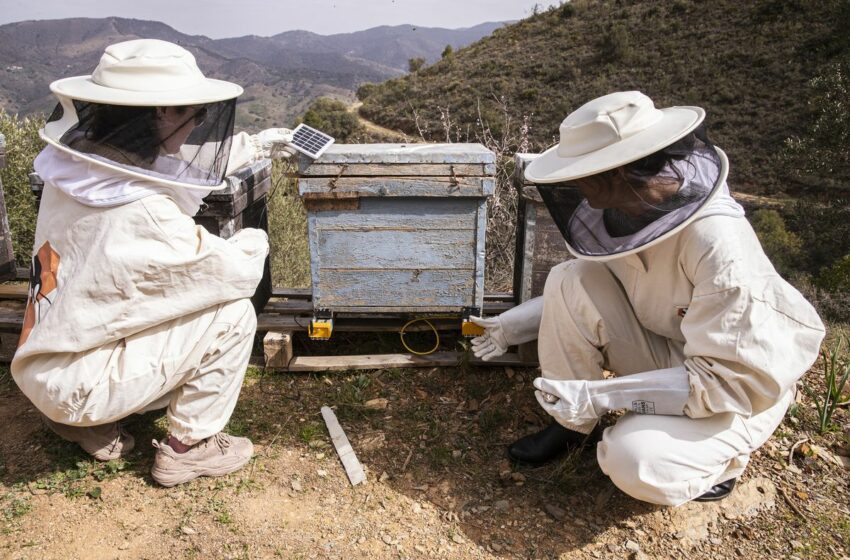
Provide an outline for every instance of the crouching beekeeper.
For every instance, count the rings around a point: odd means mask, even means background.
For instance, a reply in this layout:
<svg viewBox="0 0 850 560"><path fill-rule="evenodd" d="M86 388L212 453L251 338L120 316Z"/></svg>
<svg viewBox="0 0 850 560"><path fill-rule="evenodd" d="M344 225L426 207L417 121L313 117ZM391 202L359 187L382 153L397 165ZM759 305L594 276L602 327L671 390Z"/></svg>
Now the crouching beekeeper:
<svg viewBox="0 0 850 560"><path fill-rule="evenodd" d="M753 451L763 444L780 423L795 395L795 383L816 359L825 328L812 306L777 274L727 186L728 157L708 140L702 122L706 113L699 107L658 108L640 92L621 92L594 99L566 117L560 128L560 143L531 162L524 176L536 186L575 258L551 269L542 295L495 318L479 320L486 333L472 342L476 355L490 360L505 352L507 346L537 339L542 376L533 381L538 402L556 421L541 431L518 440L508 448L509 456L520 463L541 464L586 441L597 442L597 457L601 468L621 490L639 500L675 506L691 500L717 500L729 494ZM628 412L600 435L596 426L603 413L624 409ZM603 369L617 375L606 379Z"/></svg>
<svg viewBox="0 0 850 560"><path fill-rule="evenodd" d="M253 136L233 134L236 100L243 90L236 84L204 78L191 53L176 45L158 40L135 40L108 46L92 75L58 80L50 85L60 102L40 134L48 144L35 161L35 170L45 182L36 230L29 299L19 346L10 368L19 387L45 417L52 430L102 461L125 456L135 442L117 423L128 415L166 407L170 434L158 443L152 475L157 482L168 487L203 475L220 476L240 469L252 457L252 442L222 432L236 404L254 340L257 319L249 299L261 279L268 250L267 233L247 228L225 241L192 222L205 196L225 186L225 173L265 157L292 155L290 130L270 129Z"/></svg>

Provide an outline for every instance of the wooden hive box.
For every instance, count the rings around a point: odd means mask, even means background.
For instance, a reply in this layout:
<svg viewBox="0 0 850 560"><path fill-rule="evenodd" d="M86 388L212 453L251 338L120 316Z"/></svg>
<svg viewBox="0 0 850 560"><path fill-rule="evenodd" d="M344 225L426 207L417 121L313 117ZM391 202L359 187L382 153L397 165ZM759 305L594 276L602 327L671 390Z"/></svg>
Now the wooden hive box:
<svg viewBox="0 0 850 560"><path fill-rule="evenodd" d="M524 173L526 166L538 156L534 154L517 154L513 183L518 193L517 246L514 275L514 294L517 305L542 294L546 279L552 267L573 257L568 250L563 236L555 223L535 186L525 180Z"/></svg>
<svg viewBox="0 0 850 560"><path fill-rule="evenodd" d="M299 192L307 209L311 264L313 308L345 313L416 312L420 313L461 312L465 308L481 308L483 304L486 215L487 200L495 191L495 155L480 144L359 144L333 146L311 165L302 165L299 181Z"/></svg>

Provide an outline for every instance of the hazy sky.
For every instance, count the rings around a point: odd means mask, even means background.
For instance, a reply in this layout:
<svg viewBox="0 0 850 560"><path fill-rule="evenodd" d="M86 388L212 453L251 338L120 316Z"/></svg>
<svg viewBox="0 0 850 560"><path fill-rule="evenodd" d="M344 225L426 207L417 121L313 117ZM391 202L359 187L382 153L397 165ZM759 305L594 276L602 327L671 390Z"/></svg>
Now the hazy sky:
<svg viewBox="0 0 850 560"><path fill-rule="evenodd" d="M323 34L354 31L382 25L414 24L422 26L455 28L468 27L484 22L520 19L529 15L537 2L525 0L193 0L0 0L0 24L31 19L57 19L75 17L105 17L112 16L161 21L184 33L206 35L213 38L231 37L251 34L266 36L293 29L303 29ZM553 0L541 4L558 3Z"/></svg>

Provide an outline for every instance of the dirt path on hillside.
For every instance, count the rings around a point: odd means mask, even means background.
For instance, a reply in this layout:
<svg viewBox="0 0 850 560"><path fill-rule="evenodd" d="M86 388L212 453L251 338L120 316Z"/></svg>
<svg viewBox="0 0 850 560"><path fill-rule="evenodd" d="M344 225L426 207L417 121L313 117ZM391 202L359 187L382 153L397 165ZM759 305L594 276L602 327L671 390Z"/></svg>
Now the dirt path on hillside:
<svg viewBox="0 0 850 560"><path fill-rule="evenodd" d="M63 442L43 429L37 413L7 377L0 390L0 558L22 559L309 558L444 558L449 559L556 558L843 558L848 554L848 477L841 467L816 455L799 455L788 465L788 452L814 417L807 404L783 424L771 442L756 454L731 499L715 504L690 504L676 509L651 506L624 495L599 471L592 450L566 458L552 466L533 470L514 469L504 458L506 443L547 423L529 389L535 370L457 367L325 375L249 374L228 431L251 437L256 446L255 459L242 472L218 479L203 478L173 489L157 488L148 475L153 454L149 441L165 434L164 417L152 413L127 422L138 446L127 461L96 464L74 445ZM321 404L332 405L367 471L368 483L352 489L333 450L319 414ZM848 423L845 410L838 421Z"/></svg>
<svg viewBox="0 0 850 560"><path fill-rule="evenodd" d="M397 131L383 127L366 119L359 114L359 108L364 104L360 101L356 101L348 107L348 111L356 116L364 128L369 132L395 139L401 142L409 142L410 138L406 135Z"/></svg>

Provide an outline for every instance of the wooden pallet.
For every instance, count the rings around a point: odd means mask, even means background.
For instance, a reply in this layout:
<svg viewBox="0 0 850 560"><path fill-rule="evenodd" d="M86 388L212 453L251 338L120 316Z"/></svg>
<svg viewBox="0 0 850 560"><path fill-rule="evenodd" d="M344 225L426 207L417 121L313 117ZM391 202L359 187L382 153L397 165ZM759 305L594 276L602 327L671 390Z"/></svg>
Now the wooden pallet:
<svg viewBox="0 0 850 560"><path fill-rule="evenodd" d="M266 332L263 341L265 366L270 369L297 372L303 372L420 367L447 367L459 365L466 357L460 352L437 352L423 356L408 353L394 354L331 356L294 356L292 341L293 333L306 331L313 312L309 290L274 290L272 298L258 317L258 332ZM409 316L384 313L366 315L342 314L334 318L334 332L359 333L378 333L399 332L409 320ZM509 293L490 293L484 295L484 315L495 315L513 307L513 296ZM496 361L483 362L473 357L468 363L481 365L537 366L535 362L522 359L518 354L505 354ZM440 331L457 331L461 323L458 319L430 319L431 324ZM429 326L423 322L411 325L405 332L418 332L431 330Z"/></svg>

